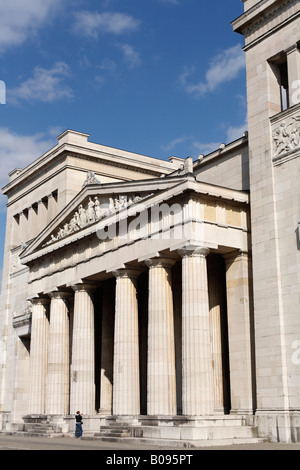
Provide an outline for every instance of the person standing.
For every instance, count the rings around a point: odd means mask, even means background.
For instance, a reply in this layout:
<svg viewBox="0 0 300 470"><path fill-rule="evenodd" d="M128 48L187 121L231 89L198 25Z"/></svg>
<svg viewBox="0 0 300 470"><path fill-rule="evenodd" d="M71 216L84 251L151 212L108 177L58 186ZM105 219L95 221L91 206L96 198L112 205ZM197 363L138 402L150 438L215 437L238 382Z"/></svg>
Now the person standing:
<svg viewBox="0 0 300 470"><path fill-rule="evenodd" d="M82 435L82 416L80 412L81 411L77 411L75 417L76 421L75 434L75 438L81 437Z"/></svg>

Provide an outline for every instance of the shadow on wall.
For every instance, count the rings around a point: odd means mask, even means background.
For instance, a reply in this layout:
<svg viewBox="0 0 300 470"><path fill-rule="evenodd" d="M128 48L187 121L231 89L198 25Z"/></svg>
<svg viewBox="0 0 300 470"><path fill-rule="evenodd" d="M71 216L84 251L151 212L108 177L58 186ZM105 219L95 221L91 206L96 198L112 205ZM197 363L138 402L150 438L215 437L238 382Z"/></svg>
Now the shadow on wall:
<svg viewBox="0 0 300 470"><path fill-rule="evenodd" d="M296 234L297 249L300 250L300 222L298 222L298 225L295 232Z"/></svg>

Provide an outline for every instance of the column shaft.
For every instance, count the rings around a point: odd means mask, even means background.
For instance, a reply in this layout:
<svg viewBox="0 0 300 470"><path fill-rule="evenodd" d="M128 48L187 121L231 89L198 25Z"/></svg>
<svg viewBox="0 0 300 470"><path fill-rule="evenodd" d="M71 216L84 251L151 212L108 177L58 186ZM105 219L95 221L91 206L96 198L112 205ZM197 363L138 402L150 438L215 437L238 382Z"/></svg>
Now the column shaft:
<svg viewBox="0 0 300 470"><path fill-rule="evenodd" d="M215 403L215 412L224 414L224 411L228 411L229 403L229 389L228 382L229 378L228 363L227 315L226 306L225 275L225 266L221 257L212 257L209 262L208 271L209 298L210 312L210 323L211 337L212 357Z"/></svg>
<svg viewBox="0 0 300 470"><path fill-rule="evenodd" d="M147 415L176 415L176 379L175 356L174 320L173 303L172 280L171 266L174 264L174 260L162 259L150 259L145 261L149 269L149 298L148 321L148 370L147 411Z"/></svg>
<svg viewBox="0 0 300 470"><path fill-rule="evenodd" d="M95 413L95 371L94 316L94 306L92 298L92 293L95 288L88 285L83 284L72 286L75 292L74 299L73 333L72 338L71 382L70 405L70 413L73 414L79 409L84 415L91 415Z"/></svg>
<svg viewBox="0 0 300 470"><path fill-rule="evenodd" d="M253 413L253 392L252 359L251 317L252 311L252 299L250 293L250 285L248 259L248 254L236 252L225 257L226 267L227 302L228 316L228 325L229 347L231 399L231 413Z"/></svg>
<svg viewBox="0 0 300 470"><path fill-rule="evenodd" d="M63 415L68 414L69 410L69 323L67 301L69 294L61 292L54 292L50 294L51 299L50 310L50 328L49 337L48 360L47 395L47 414L54 414Z"/></svg>
<svg viewBox="0 0 300 470"><path fill-rule="evenodd" d="M32 299L32 317L31 334L30 357L30 381L29 404L29 414L46 414L46 394L47 372L47 353L49 329L49 322L47 316L47 307L49 303L49 299Z"/></svg>
<svg viewBox="0 0 300 470"><path fill-rule="evenodd" d="M202 416L214 414L214 398L212 374L212 360L210 338L209 309L206 254L210 251L205 248L200 249L184 250L178 251L182 256L182 311L183 383L183 414L193 416L197 415Z"/></svg>
<svg viewBox="0 0 300 470"><path fill-rule="evenodd" d="M114 315L115 303L111 300L115 300L115 286L112 286L111 282L107 280L102 292L102 325L101 348L101 362L100 391L100 408L99 412L102 414L112 414L113 381L113 354L114 346L113 342L114 336Z"/></svg>
<svg viewBox="0 0 300 470"><path fill-rule="evenodd" d="M113 395L113 414L118 415L140 415L140 394L139 371L139 350L138 327L137 279L138 272L129 270L115 270L116 282L115 321L114 348L114 372Z"/></svg>

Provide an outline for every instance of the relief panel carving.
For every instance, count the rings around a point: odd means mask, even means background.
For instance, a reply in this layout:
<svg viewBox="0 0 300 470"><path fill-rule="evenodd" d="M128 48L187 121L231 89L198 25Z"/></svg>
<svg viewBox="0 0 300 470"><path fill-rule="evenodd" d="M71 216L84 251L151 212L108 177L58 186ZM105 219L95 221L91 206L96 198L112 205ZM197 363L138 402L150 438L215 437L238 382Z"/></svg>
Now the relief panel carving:
<svg viewBox="0 0 300 470"><path fill-rule="evenodd" d="M298 115L283 121L279 125L277 124L273 129L272 135L273 139L274 149L274 160L296 150L300 149L300 115Z"/></svg>
<svg viewBox="0 0 300 470"><path fill-rule="evenodd" d="M51 239L43 246L47 246L72 234L83 229L88 226L103 219L108 216L134 204L140 202L143 198L139 195L123 195L114 198L110 197L107 201L100 202L98 196L93 198L89 197L89 200L85 208L81 203L72 218L61 227L59 229L56 233L51 235Z"/></svg>

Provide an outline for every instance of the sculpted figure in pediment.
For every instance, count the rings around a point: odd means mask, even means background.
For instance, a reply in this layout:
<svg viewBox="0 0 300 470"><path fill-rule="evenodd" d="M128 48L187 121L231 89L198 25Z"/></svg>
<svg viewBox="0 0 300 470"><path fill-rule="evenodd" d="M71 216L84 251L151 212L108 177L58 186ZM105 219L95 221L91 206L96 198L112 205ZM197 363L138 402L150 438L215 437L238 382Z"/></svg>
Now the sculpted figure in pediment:
<svg viewBox="0 0 300 470"><path fill-rule="evenodd" d="M87 211L83 208L82 204L78 207L78 211L80 220L80 227L83 228L87 223Z"/></svg>
<svg viewBox="0 0 300 470"><path fill-rule="evenodd" d="M87 176L86 174L86 179L83 184L83 188L84 187L91 184L101 184L101 183L97 177L96 177L94 172L92 171L88 171Z"/></svg>
<svg viewBox="0 0 300 470"><path fill-rule="evenodd" d="M64 226L63 232L64 230L64 236L65 236L69 235L70 231L69 225L67 222Z"/></svg>
<svg viewBox="0 0 300 470"><path fill-rule="evenodd" d="M89 200L87 212L87 222L89 223L93 223L95 220L95 210L94 208L95 204L90 197Z"/></svg>
<svg viewBox="0 0 300 470"><path fill-rule="evenodd" d="M115 206L113 198L109 198L109 212L111 213L115 212Z"/></svg>
<svg viewBox="0 0 300 470"><path fill-rule="evenodd" d="M137 203L143 199L139 194L135 194L134 196L120 195L119 198L115 197L115 198L110 197L106 203L100 205L99 199L96 195L93 200L90 196L86 209L82 204L79 205L78 210L74 214L70 221L58 229L56 236L52 234L50 239L44 246L46 246L64 238L82 229L88 225L92 224L112 214L133 204Z"/></svg>
<svg viewBox="0 0 300 470"><path fill-rule="evenodd" d="M64 229L60 228L57 235L57 239L60 239L64 237Z"/></svg>
<svg viewBox="0 0 300 470"><path fill-rule="evenodd" d="M95 197L94 207L95 211L95 218L96 220L100 220L102 216L101 211L100 202L98 198L99 197Z"/></svg>
<svg viewBox="0 0 300 470"><path fill-rule="evenodd" d="M80 229L79 224L78 226L79 220L78 213L76 212L70 222L69 229L70 229L70 233L74 233L74 232L79 230Z"/></svg>

